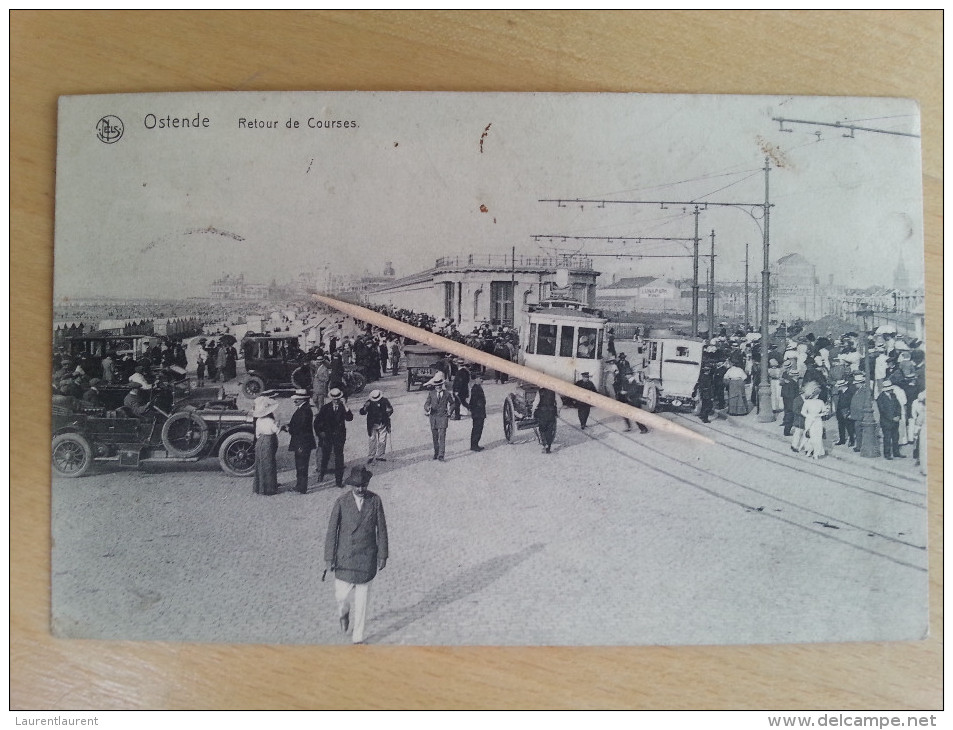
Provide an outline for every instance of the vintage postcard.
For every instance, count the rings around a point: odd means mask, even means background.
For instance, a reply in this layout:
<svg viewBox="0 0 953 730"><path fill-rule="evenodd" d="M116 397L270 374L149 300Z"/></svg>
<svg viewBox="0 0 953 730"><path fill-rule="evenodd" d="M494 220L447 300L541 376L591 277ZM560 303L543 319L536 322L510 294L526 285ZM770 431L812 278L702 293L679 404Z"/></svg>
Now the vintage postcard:
<svg viewBox="0 0 953 730"><path fill-rule="evenodd" d="M923 225L918 106L904 99L579 94L297 92L64 96L59 102L52 351L52 631L59 637L204 642L420 645L653 645L912 640L927 636L928 614ZM642 409L641 419L626 419L394 329L395 320ZM665 429L670 422L708 442Z"/></svg>

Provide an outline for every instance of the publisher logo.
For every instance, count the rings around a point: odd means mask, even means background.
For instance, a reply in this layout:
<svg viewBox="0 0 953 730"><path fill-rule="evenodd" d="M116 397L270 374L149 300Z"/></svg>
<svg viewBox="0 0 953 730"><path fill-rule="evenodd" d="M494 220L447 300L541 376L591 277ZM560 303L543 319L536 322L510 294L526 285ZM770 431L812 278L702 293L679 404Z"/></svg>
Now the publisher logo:
<svg viewBox="0 0 953 730"><path fill-rule="evenodd" d="M99 120L96 126L97 136L100 141L107 144L111 144L118 141L122 138L124 131L124 126L122 120L115 116L111 115L106 115Z"/></svg>

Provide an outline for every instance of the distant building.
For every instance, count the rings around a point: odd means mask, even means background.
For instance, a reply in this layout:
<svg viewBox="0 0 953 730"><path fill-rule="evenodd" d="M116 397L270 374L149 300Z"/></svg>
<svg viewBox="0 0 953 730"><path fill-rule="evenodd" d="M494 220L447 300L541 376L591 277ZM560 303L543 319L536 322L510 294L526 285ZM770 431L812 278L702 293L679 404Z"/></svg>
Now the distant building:
<svg viewBox="0 0 953 730"><path fill-rule="evenodd" d="M263 299L276 298L276 295L284 292L276 292L276 283L265 284L246 282L243 274L232 276L226 274L213 282L209 289L209 296L214 299Z"/></svg>
<svg viewBox="0 0 953 730"><path fill-rule="evenodd" d="M633 313L651 312L656 313L691 313L691 290L685 291L683 287L666 279L653 276L623 278L607 286L598 287L596 295L595 306L614 312Z"/></svg>
<svg viewBox="0 0 953 730"><path fill-rule="evenodd" d="M925 292L921 287L902 291L886 287L875 286L862 289L846 289L836 298L832 297L829 305L830 313L835 314L846 321L856 323L858 329L863 328L863 312L868 312L866 322L869 329L875 329L882 326L890 327L900 334L924 340L925 300Z"/></svg>
<svg viewBox="0 0 953 730"><path fill-rule="evenodd" d="M455 322L461 331L468 331L484 321L494 325L522 327L527 305L548 298L555 293L556 269L565 268L569 270L569 285L565 294L595 307L597 271L593 270L591 259L579 256L563 257L539 257L478 254L440 257L431 269L385 283L362 294L368 302L423 312Z"/></svg>
<svg viewBox="0 0 953 730"><path fill-rule="evenodd" d="M794 320L813 321L822 316L822 299L818 284L815 265L797 252L778 259L771 273L770 286L771 309L770 314L772 319L790 321Z"/></svg>

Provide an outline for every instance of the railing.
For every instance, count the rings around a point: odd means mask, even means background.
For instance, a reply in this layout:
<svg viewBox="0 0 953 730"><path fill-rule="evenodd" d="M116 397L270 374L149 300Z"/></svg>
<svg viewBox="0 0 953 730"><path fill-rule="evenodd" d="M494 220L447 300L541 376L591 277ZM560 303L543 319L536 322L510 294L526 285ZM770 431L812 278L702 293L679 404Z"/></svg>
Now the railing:
<svg viewBox="0 0 953 730"><path fill-rule="evenodd" d="M490 267L504 271L514 267L519 268L538 268L555 270L561 268L593 270L593 260L584 256L572 255L554 257L544 256L518 256L514 257L504 254L468 254L463 255L443 257L436 259L435 268L462 268L470 266L477 266Z"/></svg>

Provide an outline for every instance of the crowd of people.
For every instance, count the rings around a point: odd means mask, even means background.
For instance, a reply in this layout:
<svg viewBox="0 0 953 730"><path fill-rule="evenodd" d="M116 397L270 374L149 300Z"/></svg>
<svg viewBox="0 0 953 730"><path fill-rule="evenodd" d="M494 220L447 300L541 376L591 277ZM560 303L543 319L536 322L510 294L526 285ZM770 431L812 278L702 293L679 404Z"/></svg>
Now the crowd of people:
<svg viewBox="0 0 953 730"><path fill-rule="evenodd" d="M368 467L389 461L395 409L380 387L372 388L359 407L352 406L345 369L358 367L370 383L398 375L408 341L369 323L340 318L323 328L321 340L295 354L293 412L286 424L278 421L279 400L263 395L254 401L255 457L254 494L277 495L279 436L288 433L288 450L294 454L296 492L306 495L311 487L333 477L336 488L350 487L334 502L324 547L327 567L334 572L339 622L357 644L364 641L369 585L389 557L382 499L367 488L373 476ZM767 352L770 401L759 402L761 375L761 341L749 333L721 334L705 342L696 390L699 420L708 424L713 416L746 416L766 407L781 415L781 426L793 452L818 460L835 447L878 451L886 460L905 459L902 447L912 445L912 455L919 465L925 429L925 359L921 341L884 332L817 336L810 332L773 339ZM189 369L184 342L162 337L136 361L127 353L109 352L95 363L58 350L54 355L53 392L101 405L98 389L104 384L128 384L127 407L142 408L144 393L154 386L156 370ZM469 417L469 450L480 453L487 408L483 367L445 354L436 358L419 407L432 435L433 461L444 462L450 422ZM453 322L403 309L383 306L373 308L390 317L473 346L514 349L519 345L516 331L483 323L464 335ZM641 407L644 393L644 364L640 356L617 352L610 327L602 375L603 393L620 401ZM195 371L198 384L235 380L239 355L233 338L199 339ZM552 454L558 417L557 393L547 389L529 389L523 416L532 416L543 452ZM345 457L348 428L357 415L363 418L367 441L366 456L348 467ZM589 428L590 405L575 403L580 430ZM575 385L596 392L590 372L582 372ZM639 432L647 433L646 425L636 422Z"/></svg>
<svg viewBox="0 0 953 730"><path fill-rule="evenodd" d="M137 359L132 353L108 350L100 357L83 354L72 354L64 348L56 348L53 354L52 377L52 395L73 399L82 408L98 409L102 407L101 391L104 387L137 383L142 390L149 391L160 376L172 381L179 380L185 376L188 361L183 342L169 338L157 338L155 344L143 351Z"/></svg>
<svg viewBox="0 0 953 730"><path fill-rule="evenodd" d="M810 332L774 340L768 349L768 381L770 388L770 404L760 404L761 352L759 340L742 335L714 338L707 343L696 392L701 402L700 419L707 423L715 412L741 417L767 406L780 415L784 435L790 438L790 450L817 459L826 455L832 446L852 448L856 452L864 451L863 436L878 440L866 448L888 460L908 458L899 447L910 445L916 465L921 463L920 443L925 422L925 355L922 342L882 329L878 332L817 336Z"/></svg>

